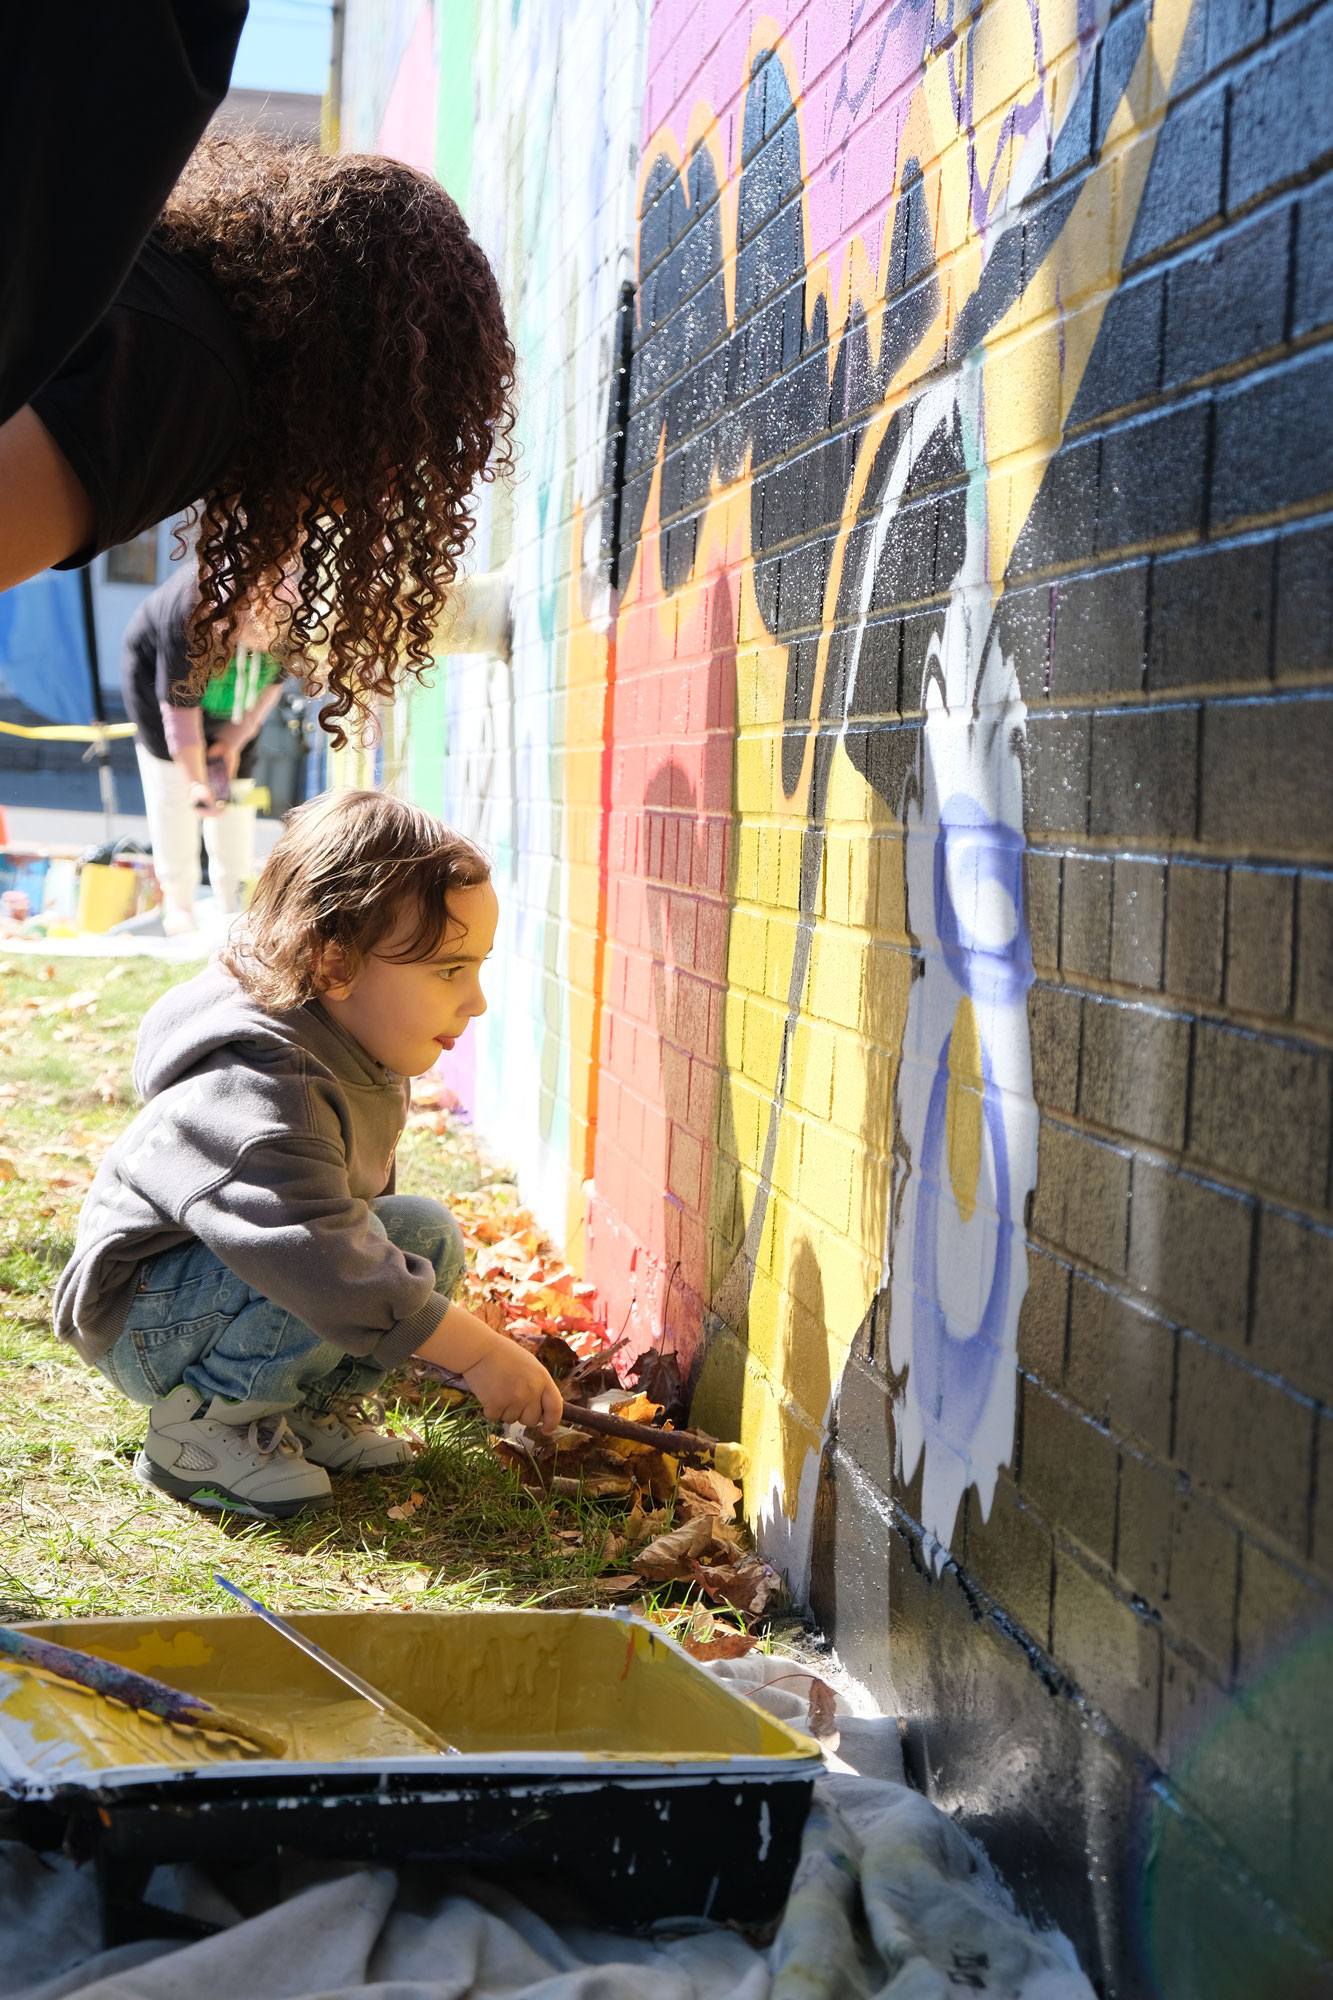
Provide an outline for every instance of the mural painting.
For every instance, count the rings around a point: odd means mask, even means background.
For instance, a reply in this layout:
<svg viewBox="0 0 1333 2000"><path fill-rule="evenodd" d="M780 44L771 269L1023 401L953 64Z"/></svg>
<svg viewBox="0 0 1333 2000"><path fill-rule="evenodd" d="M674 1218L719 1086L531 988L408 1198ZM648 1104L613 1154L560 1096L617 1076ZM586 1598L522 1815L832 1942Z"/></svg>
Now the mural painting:
<svg viewBox="0 0 1333 2000"><path fill-rule="evenodd" d="M448 659L334 775L392 783L467 829L494 855L503 912L486 1017L450 1057L449 1081L596 1290L629 1354L674 1349L704 1424L749 1446L748 1517L865 1685L904 1717L915 1782L984 1835L1027 1909L1058 1918L1107 1993L1238 1994L1277 1933L1304 1967L1319 1927L1309 1854L1310 1698L1322 1647L1281 1654L1330 1604L1333 1386L1322 1306L1333 1283L1333 817L1330 676L1333 454L1314 418L1330 397L1333 3L1258 8L1246 0L776 0L768 7L658 0L349 0L344 143L382 147L435 172L459 199L499 273L521 363L518 478L482 499L477 564L513 575L512 657ZM1219 1774L1240 1759L1262 1784L1266 1816L1238 1822ZM1193 1972L1180 1936L1216 1939Z"/></svg>
<svg viewBox="0 0 1333 2000"><path fill-rule="evenodd" d="M1129 236L1147 157L1128 175L1113 143L1149 73L1169 87L1186 9L1162 9L1099 68L1101 21L1073 9L998 5L955 33L920 11L891 8L870 48L823 70L824 141L872 87L888 109L877 123L887 200L849 234L837 176L810 174L801 79L776 17L744 50L724 40L675 122L646 134L639 215L638 296L622 537L640 550L621 608L622 662L647 604L677 598L712 575L737 586L756 692L734 747L732 842L787 840L799 886L791 921L765 924L764 956L736 944L746 892L732 880L728 999L783 1003L747 1044L735 1004L725 1007L722 1111L698 1209L727 1258L718 1283L690 1270L685 1280L719 1332L705 1372L726 1370L728 1329L743 1329L743 1433L765 1469L764 1526L801 1579L822 1435L844 1358L878 1291L887 1291L905 1478L924 1456L923 1526L947 1552L964 1487L976 1483L984 1507L1013 1442L1015 1329L1026 1284L1024 1209L1036 1179L1036 1139L1025 1004L1031 972L1022 902L1024 705L992 619L1008 560L1074 397ZM805 1037L823 1021L844 1032L834 1060L858 1109L830 1149L804 1112ZM679 10L656 8L648 50L669 46ZM791 1285L798 1270L818 1272L819 1311ZM1102 163L1061 193L1058 183L1092 148ZM741 521L735 555L717 542L717 519ZM805 34L806 64L819 70L818 16ZM829 902L833 866L859 878ZM1023 199L1051 181L1057 187L1030 213Z"/></svg>

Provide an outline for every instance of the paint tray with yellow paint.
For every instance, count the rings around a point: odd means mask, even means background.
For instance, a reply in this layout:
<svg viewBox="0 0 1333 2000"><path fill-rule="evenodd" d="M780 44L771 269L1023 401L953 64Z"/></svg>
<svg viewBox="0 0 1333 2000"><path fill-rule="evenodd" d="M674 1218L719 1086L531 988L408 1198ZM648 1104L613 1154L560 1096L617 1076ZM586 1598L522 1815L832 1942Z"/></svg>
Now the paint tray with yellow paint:
<svg viewBox="0 0 1333 2000"><path fill-rule="evenodd" d="M289 1621L462 1753L437 1755L257 1619L232 1614L51 1622L20 1629L184 1689L255 1731L251 1740L170 1723L0 1658L0 1787L55 1839L97 1854L110 1902L136 1900L152 1868L164 1860L241 1867L286 1850L321 1858L428 1859L553 1875L593 1910L628 1928L674 1914L758 1922L781 1908L789 1887L820 1755L813 1741L734 1694L656 1629L621 1612L492 1611L444 1613L306 1613Z"/></svg>

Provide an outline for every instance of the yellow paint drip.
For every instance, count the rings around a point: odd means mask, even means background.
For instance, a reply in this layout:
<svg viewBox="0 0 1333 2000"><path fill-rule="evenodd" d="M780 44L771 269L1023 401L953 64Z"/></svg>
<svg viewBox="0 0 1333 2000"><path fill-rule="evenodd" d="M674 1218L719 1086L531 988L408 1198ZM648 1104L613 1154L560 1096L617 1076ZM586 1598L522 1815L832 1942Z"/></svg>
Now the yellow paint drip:
<svg viewBox="0 0 1333 2000"><path fill-rule="evenodd" d="M948 1162L953 1196L963 1223L970 1222L975 1210L981 1163L984 1087L979 1030L974 1007L968 995L959 1000L949 1046L946 1118Z"/></svg>

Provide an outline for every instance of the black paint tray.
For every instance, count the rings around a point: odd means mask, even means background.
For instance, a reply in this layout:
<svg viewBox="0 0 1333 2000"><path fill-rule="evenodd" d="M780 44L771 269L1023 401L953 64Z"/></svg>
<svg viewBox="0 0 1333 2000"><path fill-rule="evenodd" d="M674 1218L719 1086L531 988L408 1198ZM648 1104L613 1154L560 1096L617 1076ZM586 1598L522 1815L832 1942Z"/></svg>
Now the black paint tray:
<svg viewBox="0 0 1333 2000"><path fill-rule="evenodd" d="M64 1820L76 1844L96 1851L111 1902L133 1900L155 1864L171 1860L232 1868L287 1849L318 1858L441 1861L554 1876L604 1919L629 1929L674 1915L762 1923L785 1903L820 1755L815 1743L736 1695L654 1628L621 1612L497 1611L444 1613L314 1613L293 1618L298 1627L460 1748L460 1757L433 1756L257 1619L228 1614L170 1619L70 1620L22 1628L157 1677L260 1724L289 1742L284 1758L248 1755L234 1742L166 1726L0 1660L0 1785L13 1801Z"/></svg>

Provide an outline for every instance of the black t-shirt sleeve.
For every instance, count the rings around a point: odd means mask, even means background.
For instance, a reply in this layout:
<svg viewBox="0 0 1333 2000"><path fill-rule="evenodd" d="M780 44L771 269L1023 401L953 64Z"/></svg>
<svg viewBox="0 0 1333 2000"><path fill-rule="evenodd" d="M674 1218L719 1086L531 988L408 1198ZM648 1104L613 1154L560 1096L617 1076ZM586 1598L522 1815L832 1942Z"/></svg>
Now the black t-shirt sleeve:
<svg viewBox="0 0 1333 2000"><path fill-rule="evenodd" d="M186 258L165 248L157 236L151 238L110 309L82 344L32 400L32 406L90 496L95 520L93 540L55 567L78 568L110 546L125 541L202 497L234 456L244 424L247 380L244 355L232 317L211 279Z"/></svg>
<svg viewBox="0 0 1333 2000"><path fill-rule="evenodd" d="M246 11L244 0L15 0L0 11L0 391L0 423L33 398L108 307L211 115L225 95Z"/></svg>

